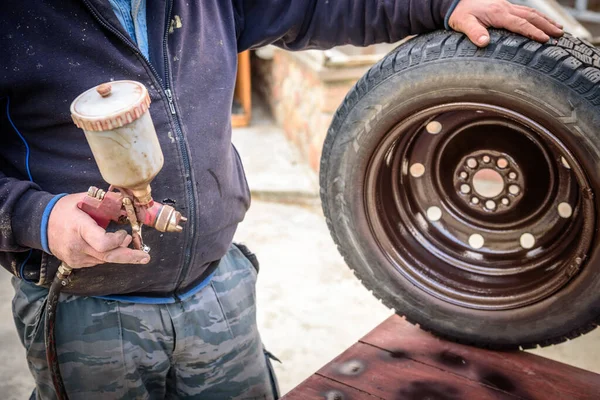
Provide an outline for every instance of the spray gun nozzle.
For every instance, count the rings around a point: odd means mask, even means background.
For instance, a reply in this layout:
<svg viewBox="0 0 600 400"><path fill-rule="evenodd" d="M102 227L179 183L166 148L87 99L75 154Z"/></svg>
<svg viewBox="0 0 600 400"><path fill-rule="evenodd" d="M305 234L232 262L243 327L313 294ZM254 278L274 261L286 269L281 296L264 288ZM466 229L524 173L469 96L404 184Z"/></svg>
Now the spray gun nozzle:
<svg viewBox="0 0 600 400"><path fill-rule="evenodd" d="M175 232L179 232L178 233L183 231L183 227L179 224L185 223L189 220L185 217L181 216L180 212L179 214L178 212L179 216L179 223L176 227L175 225Z"/></svg>

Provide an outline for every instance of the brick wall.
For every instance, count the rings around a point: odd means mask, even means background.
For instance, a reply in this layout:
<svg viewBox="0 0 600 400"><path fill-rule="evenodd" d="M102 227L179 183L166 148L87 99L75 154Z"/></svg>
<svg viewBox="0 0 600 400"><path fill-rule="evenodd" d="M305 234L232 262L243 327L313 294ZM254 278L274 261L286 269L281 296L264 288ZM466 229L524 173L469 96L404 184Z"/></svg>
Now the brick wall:
<svg viewBox="0 0 600 400"><path fill-rule="evenodd" d="M288 139L297 146L305 160L311 168L318 172L322 147L328 127L337 108L357 79L351 79L335 80L327 79L305 63L296 55L282 51L275 51L273 60L267 61L254 56L253 61L253 88L267 103L276 121L283 129Z"/></svg>

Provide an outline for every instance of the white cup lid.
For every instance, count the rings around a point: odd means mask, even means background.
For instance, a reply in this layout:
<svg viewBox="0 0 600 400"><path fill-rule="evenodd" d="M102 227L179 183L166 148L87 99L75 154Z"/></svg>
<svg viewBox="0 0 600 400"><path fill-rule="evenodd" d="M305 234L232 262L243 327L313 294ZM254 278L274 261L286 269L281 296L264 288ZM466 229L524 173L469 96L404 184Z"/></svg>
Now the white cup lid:
<svg viewBox="0 0 600 400"><path fill-rule="evenodd" d="M135 81L124 80L104 83L88 90L76 98L71 105L71 111L72 119L78 127L88 131L104 131L114 129L130 123L139 118L148 110L150 103L148 91L144 85Z"/></svg>

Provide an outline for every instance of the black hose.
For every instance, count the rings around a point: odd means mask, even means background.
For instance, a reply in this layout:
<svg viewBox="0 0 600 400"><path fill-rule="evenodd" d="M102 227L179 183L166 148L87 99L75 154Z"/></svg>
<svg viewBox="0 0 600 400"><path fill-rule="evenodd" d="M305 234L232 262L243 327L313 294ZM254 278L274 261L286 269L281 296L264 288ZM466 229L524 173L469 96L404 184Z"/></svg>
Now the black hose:
<svg viewBox="0 0 600 400"><path fill-rule="evenodd" d="M68 398L60 370L56 346L55 335L55 325L57 308L60 294L64 286L68 285L69 277L71 270L67 267L63 267L64 263L59 269L50 287L46 307L46 313L44 325L45 344L46 352L46 357L56 395L58 400L68 400Z"/></svg>

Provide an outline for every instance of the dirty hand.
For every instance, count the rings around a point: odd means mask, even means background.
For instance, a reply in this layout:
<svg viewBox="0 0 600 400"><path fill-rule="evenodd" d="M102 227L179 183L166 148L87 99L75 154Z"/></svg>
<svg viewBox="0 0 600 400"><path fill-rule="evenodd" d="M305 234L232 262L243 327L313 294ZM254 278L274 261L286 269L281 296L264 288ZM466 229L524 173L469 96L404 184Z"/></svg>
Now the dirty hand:
<svg viewBox="0 0 600 400"><path fill-rule="evenodd" d="M448 22L450 27L456 31L465 33L474 44L483 47L487 46L490 40L489 33L486 28L491 27L506 29L540 42L547 42L551 37L559 37L563 35L562 26L534 9L528 7L512 4L505 0L461 0L452 14Z"/></svg>
<svg viewBox="0 0 600 400"><path fill-rule="evenodd" d="M58 201L51 212L48 223L48 243L51 253L72 268L84 268L106 263L133 264L144 264L150 261L150 256L142 251L128 248L133 238L123 230L113 233L108 233L103 229L88 215L77 207L77 203L87 194L82 193L65 196Z"/></svg>

